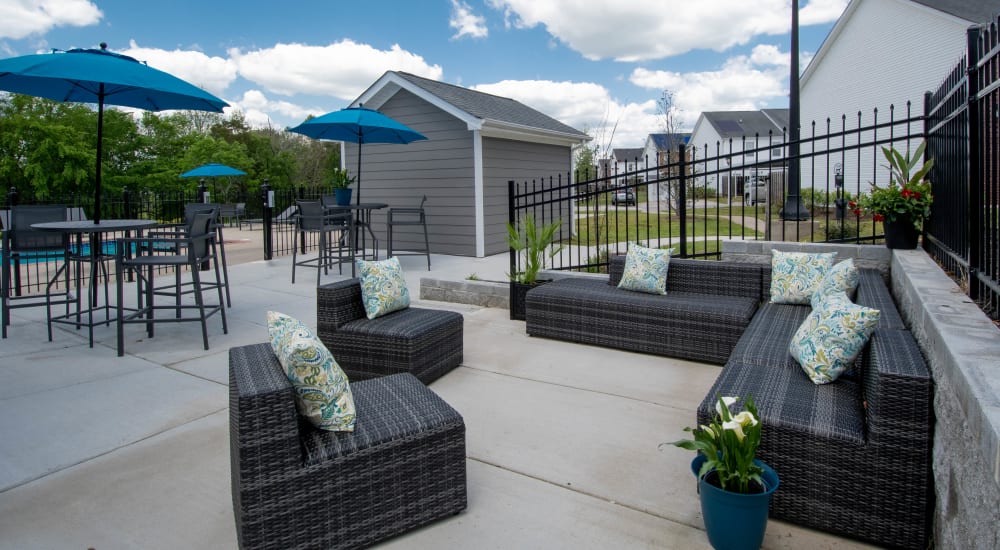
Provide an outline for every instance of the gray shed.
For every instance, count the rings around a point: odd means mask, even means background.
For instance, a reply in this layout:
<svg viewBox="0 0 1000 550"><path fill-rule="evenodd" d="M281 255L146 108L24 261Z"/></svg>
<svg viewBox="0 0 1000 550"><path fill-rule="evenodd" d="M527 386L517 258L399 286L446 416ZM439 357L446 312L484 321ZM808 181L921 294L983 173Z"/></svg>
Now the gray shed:
<svg viewBox="0 0 1000 550"><path fill-rule="evenodd" d="M363 148L361 194L362 202L383 202L393 206L417 206L422 196L427 195L426 207L431 251L435 253L481 257L507 251L505 225L508 219L507 180L525 181L570 173L572 166L572 148L590 139L586 134L514 100L424 78L403 72L388 71L350 105L375 109L424 134L429 139L404 145L370 144ZM405 250L419 242L422 249L422 236L414 232L394 234L394 249ZM345 143L345 167L353 173L358 145ZM375 211L371 225L384 238L385 212Z"/></svg>

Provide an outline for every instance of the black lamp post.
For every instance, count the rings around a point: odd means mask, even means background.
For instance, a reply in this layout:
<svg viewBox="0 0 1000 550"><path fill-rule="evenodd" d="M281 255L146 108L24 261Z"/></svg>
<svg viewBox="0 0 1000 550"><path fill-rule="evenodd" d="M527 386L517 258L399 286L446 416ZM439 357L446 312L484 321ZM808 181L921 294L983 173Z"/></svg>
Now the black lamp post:
<svg viewBox="0 0 1000 550"><path fill-rule="evenodd" d="M783 220L805 220L809 219L809 213L801 202L800 192L801 188L800 151L800 114L799 91L799 39L798 0L792 0L792 15L790 64L789 123L789 163L787 195L780 215Z"/></svg>

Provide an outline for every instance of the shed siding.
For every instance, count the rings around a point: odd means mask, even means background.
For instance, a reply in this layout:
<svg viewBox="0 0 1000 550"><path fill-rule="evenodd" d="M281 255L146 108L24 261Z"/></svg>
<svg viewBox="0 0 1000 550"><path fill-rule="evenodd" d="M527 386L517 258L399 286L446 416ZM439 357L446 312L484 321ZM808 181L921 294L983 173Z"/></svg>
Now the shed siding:
<svg viewBox="0 0 1000 550"><path fill-rule="evenodd" d="M361 192L361 202L380 202L399 207L414 207L419 205L422 196L427 195L425 207L431 249L433 253L464 256L475 256L474 175L472 134L464 123L405 90L401 90L380 106L379 111L424 134L429 139L404 145L392 144L366 144L363 148L360 190L355 185L355 193ZM394 231L394 250L423 249L423 236L418 227L397 227ZM386 211L376 211L372 217L372 225L383 248L386 242ZM346 144L345 165L353 175L357 170L357 144Z"/></svg>
<svg viewBox="0 0 1000 550"><path fill-rule="evenodd" d="M485 219L485 254L490 255L507 251L506 236L506 225L508 221L508 180L520 182L544 180L548 182L550 178L561 178L564 184L572 168L570 147L540 144L494 138L483 138L484 201ZM568 239L571 214L567 212L550 214L547 210L544 215L538 215L537 219L550 221L554 216L563 220L563 236Z"/></svg>

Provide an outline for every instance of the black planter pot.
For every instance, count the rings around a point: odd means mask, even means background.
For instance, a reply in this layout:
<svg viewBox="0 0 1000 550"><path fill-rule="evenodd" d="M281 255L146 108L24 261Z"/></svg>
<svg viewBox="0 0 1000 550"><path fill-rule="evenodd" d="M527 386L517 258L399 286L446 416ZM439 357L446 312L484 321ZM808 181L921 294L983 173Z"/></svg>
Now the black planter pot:
<svg viewBox="0 0 1000 550"><path fill-rule="evenodd" d="M916 249L920 232L913 225L912 221L908 220L897 220L892 222L888 221L883 221L886 247L892 249Z"/></svg>
<svg viewBox="0 0 1000 550"><path fill-rule="evenodd" d="M510 320L526 320L526 295L528 291L551 280L537 280L531 283L510 282L510 293L509 297L510 307Z"/></svg>

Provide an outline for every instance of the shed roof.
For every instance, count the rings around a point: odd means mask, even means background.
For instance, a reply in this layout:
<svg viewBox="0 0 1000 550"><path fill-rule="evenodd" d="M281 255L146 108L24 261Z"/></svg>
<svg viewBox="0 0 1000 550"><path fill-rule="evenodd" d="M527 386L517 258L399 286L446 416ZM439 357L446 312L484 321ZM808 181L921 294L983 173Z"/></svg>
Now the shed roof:
<svg viewBox="0 0 1000 550"><path fill-rule="evenodd" d="M405 89L465 121L471 130L483 130L484 134L528 141L557 141L569 144L582 143L591 139L588 135L516 100L421 77L401 71L388 71L356 100L352 105L363 103L372 107L367 101L371 99L386 101L394 93L380 94L383 90L395 86L396 90Z"/></svg>

